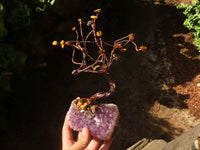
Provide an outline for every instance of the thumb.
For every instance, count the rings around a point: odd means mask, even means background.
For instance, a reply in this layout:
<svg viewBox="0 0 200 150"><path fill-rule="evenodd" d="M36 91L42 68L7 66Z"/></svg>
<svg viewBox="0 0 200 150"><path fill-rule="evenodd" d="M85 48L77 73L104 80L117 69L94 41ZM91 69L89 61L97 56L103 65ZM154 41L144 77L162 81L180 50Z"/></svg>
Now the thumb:
<svg viewBox="0 0 200 150"><path fill-rule="evenodd" d="M71 149L76 150L81 150L85 149L88 145L90 141L90 134L88 129L87 128L83 128L80 134L80 136L78 140L70 149L71 150Z"/></svg>

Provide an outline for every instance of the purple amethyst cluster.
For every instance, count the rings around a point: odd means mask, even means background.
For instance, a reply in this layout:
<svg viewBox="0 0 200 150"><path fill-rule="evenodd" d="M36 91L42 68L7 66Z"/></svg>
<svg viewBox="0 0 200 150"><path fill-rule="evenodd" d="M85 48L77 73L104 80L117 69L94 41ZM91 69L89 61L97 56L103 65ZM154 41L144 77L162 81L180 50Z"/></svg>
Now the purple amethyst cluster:
<svg viewBox="0 0 200 150"><path fill-rule="evenodd" d="M91 135L98 138L102 140L109 140L111 137L119 117L119 111L117 105L113 104L99 104L95 111L95 115L90 112L79 110L77 110L75 106L72 101L72 103L69 110L67 114L67 119L70 126L70 127L76 131L80 131L83 129L81 128L87 127L90 131Z"/></svg>

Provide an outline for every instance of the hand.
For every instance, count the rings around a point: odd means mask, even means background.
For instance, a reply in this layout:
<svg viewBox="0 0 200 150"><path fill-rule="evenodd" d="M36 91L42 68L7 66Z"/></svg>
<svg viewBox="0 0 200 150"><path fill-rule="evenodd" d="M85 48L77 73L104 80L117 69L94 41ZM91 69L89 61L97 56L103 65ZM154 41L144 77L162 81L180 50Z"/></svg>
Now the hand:
<svg viewBox="0 0 200 150"><path fill-rule="evenodd" d="M78 137L77 141L74 141L73 138L72 130L69 125L66 118L65 119L65 120L62 131L62 150L97 150L101 142L102 141L96 138L91 139L91 136L89 130L87 128L83 128L81 132L78 133ZM100 146L99 150L108 150L112 142L112 139L111 139L107 141L106 141Z"/></svg>

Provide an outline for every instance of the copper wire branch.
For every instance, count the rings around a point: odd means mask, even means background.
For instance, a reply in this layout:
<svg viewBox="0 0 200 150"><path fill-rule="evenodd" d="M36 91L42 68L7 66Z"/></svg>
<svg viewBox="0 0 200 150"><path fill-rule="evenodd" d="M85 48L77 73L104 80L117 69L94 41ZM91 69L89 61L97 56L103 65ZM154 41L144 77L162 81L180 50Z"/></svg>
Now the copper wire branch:
<svg viewBox="0 0 200 150"><path fill-rule="evenodd" d="M130 43L134 45L136 51L143 51L147 49L147 46L142 46L141 45L139 49L136 44L133 40L134 40L134 34L130 34L126 36L116 40L113 44L110 44L102 40L102 32L100 31L96 31L96 20L98 19L99 13L101 12L101 8L94 11L97 14L90 16L91 20L87 22L87 26L91 26L91 31L87 32L89 33L84 37L83 29L83 25L86 24L80 19L78 19L79 25L79 30L75 27L72 28L76 35L76 40L74 41L66 41L62 40L59 44L56 40L55 42L54 40L53 45L57 45L60 44L63 49L65 45L70 46L71 46L73 50L72 55L72 63L80 67L72 72L73 75L77 75L82 72L101 73L102 73L107 77L110 87L110 89L106 92L98 92L91 96L90 99L90 103L94 102L98 99L107 97L114 93L116 87L109 72L109 70L113 62L119 60L119 56L118 53L121 52L125 52L126 50L125 46ZM98 55L95 59L89 52L88 46L89 44L96 45L97 47L97 53ZM75 56L77 51L81 52L82 56L82 60L81 61L77 61L75 60ZM105 46L109 46L111 48L110 52L106 51Z"/></svg>

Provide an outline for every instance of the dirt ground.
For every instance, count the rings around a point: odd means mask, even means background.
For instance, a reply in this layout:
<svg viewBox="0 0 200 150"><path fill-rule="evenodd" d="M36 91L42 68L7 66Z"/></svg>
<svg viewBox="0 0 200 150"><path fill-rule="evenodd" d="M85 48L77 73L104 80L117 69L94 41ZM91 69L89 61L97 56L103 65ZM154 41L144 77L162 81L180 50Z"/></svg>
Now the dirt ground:
<svg viewBox="0 0 200 150"><path fill-rule="evenodd" d="M107 103L114 103L118 105L120 112L120 122L116 130L111 150L122 150L128 148L142 138L161 139L168 141L173 139L194 127L200 122L200 89L199 85L200 81L200 61L199 54L193 44L193 34L182 26L184 18L180 10L176 9L177 4L184 2L190 3L192 1L180 0L164 0L156 1L144 0L135 6L129 6L134 15L129 15L127 19L122 21L127 23L122 26L119 35L125 35L135 31L138 44L147 44L148 50L144 52L136 52L131 49L120 58L120 62L114 64L111 69L111 74L117 86L116 91L111 97L101 101ZM31 109L32 113L21 116L21 125L16 129L11 129L0 143L5 150L15 149L20 150L26 149L33 150L39 149L57 150L61 149L61 130L64 118L67 111L72 100L78 96L83 97L88 97L95 92L108 89L107 80L103 76L84 73L74 77L71 74L72 67L69 51L66 51L50 48L47 60L48 64L46 71L42 74L43 78L36 82L37 88L37 95ZM107 33L113 39L112 33L119 31L111 30Z"/></svg>

